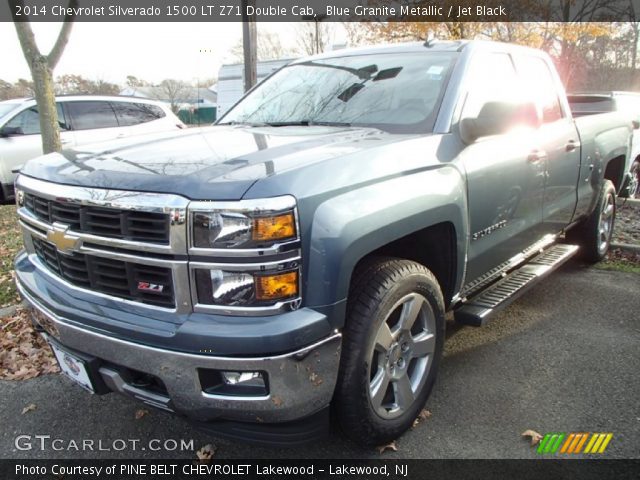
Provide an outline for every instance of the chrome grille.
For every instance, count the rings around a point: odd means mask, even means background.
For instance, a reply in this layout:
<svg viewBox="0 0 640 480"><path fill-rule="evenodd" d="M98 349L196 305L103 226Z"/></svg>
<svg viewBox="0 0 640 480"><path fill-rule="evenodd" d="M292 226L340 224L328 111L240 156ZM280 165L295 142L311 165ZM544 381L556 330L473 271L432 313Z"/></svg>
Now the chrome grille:
<svg viewBox="0 0 640 480"><path fill-rule="evenodd" d="M146 242L162 244L169 244L169 235L170 219L168 214L151 212L82 205L47 199L27 193L24 200L24 206L37 218L48 223L58 222L69 226L72 231L132 241Z"/></svg>
<svg viewBox="0 0 640 480"><path fill-rule="evenodd" d="M63 254L57 251L56 247L48 242L33 236L32 240L35 252L42 262L52 271L73 285L94 291L147 304L169 308L175 307L172 272L170 268L147 265L108 258L77 253L69 254Z"/></svg>

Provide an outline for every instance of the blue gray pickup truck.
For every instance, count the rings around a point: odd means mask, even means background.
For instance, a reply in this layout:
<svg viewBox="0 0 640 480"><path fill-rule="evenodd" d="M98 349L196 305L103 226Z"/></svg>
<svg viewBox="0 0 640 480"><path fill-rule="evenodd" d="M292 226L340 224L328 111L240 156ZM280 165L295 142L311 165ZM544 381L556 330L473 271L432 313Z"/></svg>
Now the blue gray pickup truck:
<svg viewBox="0 0 640 480"><path fill-rule="evenodd" d="M632 123L614 112L573 119L562 85L550 59L538 50L490 42L429 42L333 52L292 62L251 90L215 126L88 146L29 160L16 180L16 196L25 249L15 260L16 281L23 298L33 306L34 323L50 343L64 373L93 393L119 392L166 411L175 412L222 436L282 444L307 441L326 431L331 417L353 441L378 446L399 436L412 425L432 389L442 355L447 310L460 322L480 327L497 311L576 253L592 263L603 258L609 246L616 211L615 196L623 181Z"/></svg>

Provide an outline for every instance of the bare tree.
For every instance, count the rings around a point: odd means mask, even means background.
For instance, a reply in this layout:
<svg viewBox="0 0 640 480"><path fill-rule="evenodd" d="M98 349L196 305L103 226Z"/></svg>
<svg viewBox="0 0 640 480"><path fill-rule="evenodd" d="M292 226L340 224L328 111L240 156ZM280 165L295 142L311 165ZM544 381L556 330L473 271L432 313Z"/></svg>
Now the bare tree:
<svg viewBox="0 0 640 480"><path fill-rule="evenodd" d="M107 81L101 78L95 80L87 79L80 75L70 74L66 74L57 77L54 86L56 94L82 94L105 95L117 95L120 91L120 87L116 84Z"/></svg>
<svg viewBox="0 0 640 480"><path fill-rule="evenodd" d="M258 27L257 46L257 57L258 61L263 61L279 59L295 56L295 49L283 46L277 33L268 31L261 31L262 29ZM243 61L243 42L240 38L237 43L232 46L230 53L234 60L241 62Z"/></svg>
<svg viewBox="0 0 640 480"><path fill-rule="evenodd" d="M189 93L190 87L186 82L180 80L170 79L165 79L160 84L153 95L158 100L165 101L169 103L173 112L177 113L180 108L180 105L184 99Z"/></svg>
<svg viewBox="0 0 640 480"><path fill-rule="evenodd" d="M0 100L4 100L17 98L34 97L34 91L33 82L22 78L17 81L18 82L12 83L0 79Z"/></svg>
<svg viewBox="0 0 640 480"><path fill-rule="evenodd" d="M42 141L44 153L60 151L61 147L54 91L53 71L58 63L69 39L74 19L73 8L77 6L77 0L70 0L70 13L66 15L57 39L48 55L42 54L37 45L30 23L16 16L16 6L24 6L23 0L10 0L15 27L22 49L33 79L36 101L38 107Z"/></svg>
<svg viewBox="0 0 640 480"><path fill-rule="evenodd" d="M304 54L311 55L323 52L330 46L333 38L333 29L330 23L324 23L316 21L308 21L302 22L297 26L297 36L298 46Z"/></svg>

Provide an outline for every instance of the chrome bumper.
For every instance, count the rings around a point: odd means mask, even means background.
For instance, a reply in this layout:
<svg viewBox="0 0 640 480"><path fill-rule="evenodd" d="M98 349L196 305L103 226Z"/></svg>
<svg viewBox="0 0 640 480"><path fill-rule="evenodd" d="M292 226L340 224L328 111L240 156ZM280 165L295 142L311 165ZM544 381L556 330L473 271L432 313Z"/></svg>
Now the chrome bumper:
<svg viewBox="0 0 640 480"><path fill-rule="evenodd" d="M100 367L100 374L110 389L136 398L154 406L181 413L201 421L223 419L247 422L286 422L306 417L329 405L335 388L340 357L341 334L337 332L314 344L293 352L275 356L256 358L217 357L166 350L126 341L81 328L54 313L31 294L17 281L18 290L22 296L45 320L43 327L57 342L66 347L116 365L152 375L160 379L166 387L167 395L162 395L127 384L114 368ZM228 371L258 371L267 373L269 391L268 395L256 397L244 397L207 394L201 387L197 369L210 369Z"/></svg>

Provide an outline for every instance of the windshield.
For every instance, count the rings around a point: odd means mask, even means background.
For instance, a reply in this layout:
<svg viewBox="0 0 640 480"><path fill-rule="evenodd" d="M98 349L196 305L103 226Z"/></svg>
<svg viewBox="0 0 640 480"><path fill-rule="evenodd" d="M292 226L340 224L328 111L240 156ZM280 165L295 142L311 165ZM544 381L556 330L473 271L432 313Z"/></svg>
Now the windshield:
<svg viewBox="0 0 640 480"><path fill-rule="evenodd" d="M421 52L354 56L307 61L288 66L275 73L244 98L221 119L220 124L238 123L256 125L339 125L370 126L397 133L419 133L432 130L447 77L456 57L455 53L431 52Z"/></svg>
<svg viewBox="0 0 640 480"><path fill-rule="evenodd" d="M0 117L1 117L15 109L20 105L20 103L14 102L0 102Z"/></svg>

